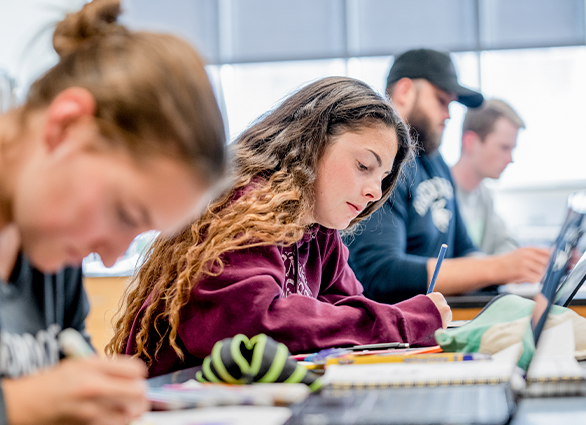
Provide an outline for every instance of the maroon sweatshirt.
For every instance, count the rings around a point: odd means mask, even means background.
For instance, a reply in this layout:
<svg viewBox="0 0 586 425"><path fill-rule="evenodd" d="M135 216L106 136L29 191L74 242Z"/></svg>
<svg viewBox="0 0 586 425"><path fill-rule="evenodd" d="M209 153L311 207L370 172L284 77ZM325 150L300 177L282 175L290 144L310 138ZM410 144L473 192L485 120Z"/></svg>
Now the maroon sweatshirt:
<svg viewBox="0 0 586 425"><path fill-rule="evenodd" d="M150 377L201 364L204 357L211 353L213 345L219 340L242 333L249 337L264 333L285 344L292 353L310 352L329 347L385 342L407 342L412 345L434 345L433 332L441 326L441 315L429 297L420 295L395 305L381 304L366 298L362 294L363 289L347 263L348 252L337 231L316 226L313 231L305 234L303 239L290 247L274 246L232 251L224 255L225 269L221 276L204 278L193 289L189 303L182 309L177 342L185 354L184 362L180 360L166 339L150 367ZM135 319L126 348L127 355L136 353L135 339L141 317L149 302L148 298ZM161 338L152 330L148 351L152 356L156 344ZM164 323L160 328L162 335L166 329Z"/></svg>

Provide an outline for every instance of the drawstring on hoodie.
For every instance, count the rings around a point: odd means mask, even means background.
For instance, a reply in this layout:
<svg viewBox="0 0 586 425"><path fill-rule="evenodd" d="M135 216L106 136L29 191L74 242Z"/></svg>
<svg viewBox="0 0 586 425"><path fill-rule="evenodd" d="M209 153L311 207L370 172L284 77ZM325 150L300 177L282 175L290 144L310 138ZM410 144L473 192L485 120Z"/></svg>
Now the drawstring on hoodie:
<svg viewBox="0 0 586 425"><path fill-rule="evenodd" d="M297 242L295 242L294 247L294 264L295 268L294 275L294 290L297 291L298 285L299 263L298 256L298 247Z"/></svg>

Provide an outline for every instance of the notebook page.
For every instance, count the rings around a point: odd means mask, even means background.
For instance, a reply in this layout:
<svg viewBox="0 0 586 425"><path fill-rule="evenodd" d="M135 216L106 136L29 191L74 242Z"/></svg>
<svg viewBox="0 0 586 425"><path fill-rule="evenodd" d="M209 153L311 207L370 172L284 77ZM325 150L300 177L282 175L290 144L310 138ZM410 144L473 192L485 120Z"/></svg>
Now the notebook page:
<svg viewBox="0 0 586 425"><path fill-rule="evenodd" d="M574 356L575 346L574 334L572 321L568 320L552 328L546 329L542 334L538 344L538 347L531 362L527 375L528 379L551 378L561 378L565 376L581 376L582 372L582 368L576 360Z"/></svg>
<svg viewBox="0 0 586 425"><path fill-rule="evenodd" d="M140 418L130 424L132 425L194 425L198 424L231 425L284 425L291 415L290 409L283 407L247 406L224 406L220 407L191 409L178 411L154 412L148 412Z"/></svg>
<svg viewBox="0 0 586 425"><path fill-rule="evenodd" d="M347 387L439 386L454 385L485 384L495 384L503 382L508 382L514 370L519 351L519 344L515 345L494 356L492 360L421 363L388 363L349 365L333 365L328 367L322 379L325 385L342 388Z"/></svg>

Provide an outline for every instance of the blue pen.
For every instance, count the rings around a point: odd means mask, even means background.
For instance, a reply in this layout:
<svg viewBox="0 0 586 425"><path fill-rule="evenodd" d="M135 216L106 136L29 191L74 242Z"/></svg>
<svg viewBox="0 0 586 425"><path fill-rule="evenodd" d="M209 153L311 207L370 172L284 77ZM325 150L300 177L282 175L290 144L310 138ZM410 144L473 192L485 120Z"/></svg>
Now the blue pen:
<svg viewBox="0 0 586 425"><path fill-rule="evenodd" d="M324 349L316 353L311 354L303 360L316 363L325 362L326 359L330 357L337 357L342 355L351 353L350 349L338 348L327 348L329 349Z"/></svg>
<svg viewBox="0 0 586 425"><path fill-rule="evenodd" d="M429 294L433 292L437 279L441 265L447 249L447 244L442 244L438 257L438 258L432 278L428 289L427 294Z"/></svg>

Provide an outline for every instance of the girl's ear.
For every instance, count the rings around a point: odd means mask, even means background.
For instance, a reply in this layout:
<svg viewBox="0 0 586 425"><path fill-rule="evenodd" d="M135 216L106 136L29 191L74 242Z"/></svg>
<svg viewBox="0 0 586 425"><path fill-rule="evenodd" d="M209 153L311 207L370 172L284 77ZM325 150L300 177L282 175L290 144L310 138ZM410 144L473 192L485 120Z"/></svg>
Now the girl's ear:
<svg viewBox="0 0 586 425"><path fill-rule="evenodd" d="M82 119L94 117L96 109L96 103L94 98L88 90L76 87L66 89L57 95L48 107L46 120L43 134L45 143L49 151L53 150L61 144L66 138L67 131L70 125L75 123Z"/></svg>

